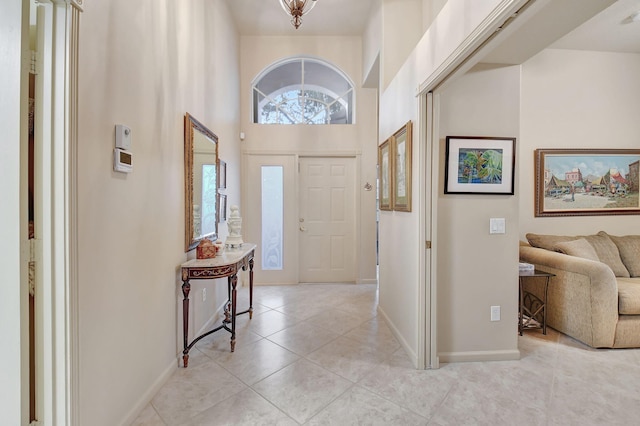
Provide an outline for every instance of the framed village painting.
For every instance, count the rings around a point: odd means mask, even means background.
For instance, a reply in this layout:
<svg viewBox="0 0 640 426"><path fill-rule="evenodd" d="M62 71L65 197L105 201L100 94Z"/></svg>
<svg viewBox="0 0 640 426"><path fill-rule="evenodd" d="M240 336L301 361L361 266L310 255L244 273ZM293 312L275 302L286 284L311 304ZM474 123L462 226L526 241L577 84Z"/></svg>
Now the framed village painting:
<svg viewBox="0 0 640 426"><path fill-rule="evenodd" d="M558 216L611 215L640 214L640 202L638 192L639 180L640 150L630 149L539 149L534 151L535 171L535 217Z"/></svg>
<svg viewBox="0 0 640 426"><path fill-rule="evenodd" d="M444 194L503 194L514 195L515 138L493 137L446 136L445 185Z"/></svg>

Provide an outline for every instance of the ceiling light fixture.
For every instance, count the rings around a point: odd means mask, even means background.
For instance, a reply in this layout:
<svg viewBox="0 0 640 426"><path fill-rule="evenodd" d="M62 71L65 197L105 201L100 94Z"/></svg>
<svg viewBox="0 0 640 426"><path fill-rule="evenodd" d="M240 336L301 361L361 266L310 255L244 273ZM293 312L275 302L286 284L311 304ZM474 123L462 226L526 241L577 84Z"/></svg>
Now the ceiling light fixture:
<svg viewBox="0 0 640 426"><path fill-rule="evenodd" d="M291 22L294 27L298 29L302 23L302 16L305 15L313 9L316 4L317 0L278 0L285 11L285 12L291 16Z"/></svg>

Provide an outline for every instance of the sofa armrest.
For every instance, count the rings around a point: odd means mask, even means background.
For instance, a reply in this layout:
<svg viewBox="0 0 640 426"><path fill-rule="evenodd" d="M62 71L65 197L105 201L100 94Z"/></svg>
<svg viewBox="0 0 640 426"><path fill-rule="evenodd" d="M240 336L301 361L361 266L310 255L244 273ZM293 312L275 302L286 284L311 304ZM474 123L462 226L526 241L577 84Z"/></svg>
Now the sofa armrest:
<svg viewBox="0 0 640 426"><path fill-rule="evenodd" d="M594 347L613 347L618 317L618 292L616 279L611 269L604 263L576 257L526 245L520 245L520 260L533 264L539 269L553 273L557 275L550 280L547 319L550 326L558 330Z"/></svg>

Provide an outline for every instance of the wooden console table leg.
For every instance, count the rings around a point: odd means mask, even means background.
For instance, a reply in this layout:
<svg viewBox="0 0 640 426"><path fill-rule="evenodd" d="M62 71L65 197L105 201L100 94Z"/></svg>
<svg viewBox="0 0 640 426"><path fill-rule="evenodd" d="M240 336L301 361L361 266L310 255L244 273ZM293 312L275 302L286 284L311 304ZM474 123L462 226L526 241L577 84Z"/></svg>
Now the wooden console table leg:
<svg viewBox="0 0 640 426"><path fill-rule="evenodd" d="M223 323L226 324L232 324L232 320L231 316L232 310L232 297L231 293L232 283L232 276L228 276L227 279L228 294L228 298L224 306L224 316Z"/></svg>
<svg viewBox="0 0 640 426"><path fill-rule="evenodd" d="M189 309L189 302L190 284L188 278L183 277L183 282L182 287L183 297L183 342L184 346L183 353L183 362L184 368L187 368L189 359L188 336Z"/></svg>
<svg viewBox="0 0 640 426"><path fill-rule="evenodd" d="M237 274L230 276L229 279L232 287L231 298L231 352L234 352L235 348L236 338L235 332L236 320L236 298L237 292L236 288L237 284Z"/></svg>
<svg viewBox="0 0 640 426"><path fill-rule="evenodd" d="M249 312L249 318L252 319L253 309L252 304L253 306L253 272L254 260L252 257L249 262L249 282L250 292L249 297L250 301Z"/></svg>
<svg viewBox="0 0 640 426"><path fill-rule="evenodd" d="M523 313L524 315L523 306L524 301L523 298L523 280L520 276L519 279L519 309L518 330L521 337L523 334Z"/></svg>
<svg viewBox="0 0 640 426"><path fill-rule="evenodd" d="M546 277L544 292L544 297L543 318L543 334L546 335L547 333L547 310L548 292L548 288L550 280L549 276Z"/></svg>

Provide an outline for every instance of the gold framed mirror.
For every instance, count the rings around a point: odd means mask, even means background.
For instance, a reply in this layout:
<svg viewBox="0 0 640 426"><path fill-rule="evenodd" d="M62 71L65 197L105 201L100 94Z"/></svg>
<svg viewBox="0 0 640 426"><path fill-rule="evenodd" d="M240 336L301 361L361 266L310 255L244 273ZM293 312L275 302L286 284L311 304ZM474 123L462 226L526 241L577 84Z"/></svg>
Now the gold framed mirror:
<svg viewBox="0 0 640 426"><path fill-rule="evenodd" d="M185 147L184 155L185 171L185 251L189 251L196 247L200 240L207 238L216 241L218 233L218 185L219 174L218 149L218 137L187 112L185 118L185 129L184 133Z"/></svg>

